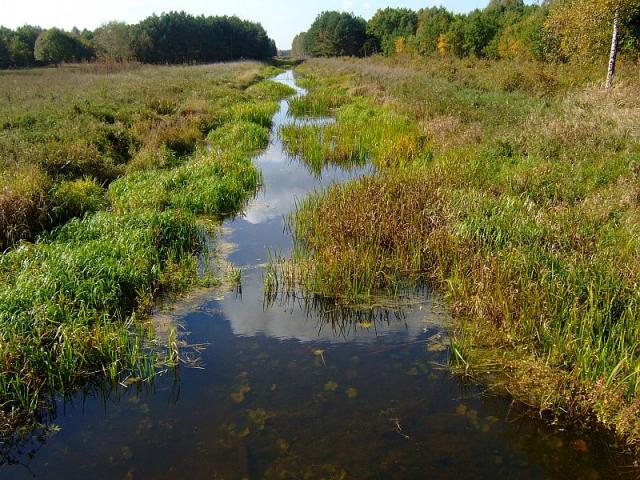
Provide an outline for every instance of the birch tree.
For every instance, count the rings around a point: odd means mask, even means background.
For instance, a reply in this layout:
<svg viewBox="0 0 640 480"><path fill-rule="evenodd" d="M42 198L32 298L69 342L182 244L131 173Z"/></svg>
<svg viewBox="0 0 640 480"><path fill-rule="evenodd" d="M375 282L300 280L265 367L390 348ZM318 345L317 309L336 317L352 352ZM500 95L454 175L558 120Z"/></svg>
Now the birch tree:
<svg viewBox="0 0 640 480"><path fill-rule="evenodd" d="M565 0L555 4L551 9L545 25L545 33L547 37L547 55L562 60L571 59L581 61L601 61L609 52L609 61L607 79L604 87L608 90L612 87L620 41L622 24L626 16L638 8L639 0Z"/></svg>

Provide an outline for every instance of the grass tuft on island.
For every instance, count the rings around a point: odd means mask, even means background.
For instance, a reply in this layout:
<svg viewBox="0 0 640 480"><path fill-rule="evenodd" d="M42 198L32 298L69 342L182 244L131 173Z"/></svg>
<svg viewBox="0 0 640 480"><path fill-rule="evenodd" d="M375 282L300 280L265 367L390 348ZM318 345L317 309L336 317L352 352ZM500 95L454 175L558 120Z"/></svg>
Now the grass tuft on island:
<svg viewBox="0 0 640 480"><path fill-rule="evenodd" d="M313 59L300 67L315 103L294 108L303 114L334 112L337 123L324 127L292 126L282 132L287 146L313 164L365 158L377 168L372 175L330 188L302 202L291 219L296 244L291 260L273 262L265 277L267 290L300 288L309 294L337 297L343 304L364 302L381 292L395 293L405 285L427 282L446 296L459 322L454 334L453 353L467 373L492 372L489 381L555 418L582 421L593 418L633 444L640 441L640 173L640 90L634 65L622 63L618 86L608 95L603 92L599 71L584 66L446 59ZM341 101L316 106L330 96Z"/></svg>

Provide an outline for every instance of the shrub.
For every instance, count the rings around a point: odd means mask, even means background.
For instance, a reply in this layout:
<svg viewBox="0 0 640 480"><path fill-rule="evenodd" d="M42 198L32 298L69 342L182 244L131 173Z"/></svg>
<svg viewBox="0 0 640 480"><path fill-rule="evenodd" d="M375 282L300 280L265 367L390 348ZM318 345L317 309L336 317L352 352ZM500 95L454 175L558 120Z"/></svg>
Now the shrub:
<svg viewBox="0 0 640 480"><path fill-rule="evenodd" d="M34 165L20 168L16 171L7 170L0 175L0 250L6 249L21 239L30 239L47 225L48 198L47 193L50 187L50 181L47 175Z"/></svg>
<svg viewBox="0 0 640 480"><path fill-rule="evenodd" d="M69 181L64 181L57 185L52 191L51 196L51 200L53 207L52 214L55 223L63 223L68 220L75 217L82 217L86 214L96 212L107 206L104 189L94 179L86 178Z"/></svg>
<svg viewBox="0 0 640 480"><path fill-rule="evenodd" d="M265 128L255 123L244 121L225 123L223 126L210 132L207 139L211 146L222 151L235 149L246 152L253 152L266 147L269 140L269 131Z"/></svg>

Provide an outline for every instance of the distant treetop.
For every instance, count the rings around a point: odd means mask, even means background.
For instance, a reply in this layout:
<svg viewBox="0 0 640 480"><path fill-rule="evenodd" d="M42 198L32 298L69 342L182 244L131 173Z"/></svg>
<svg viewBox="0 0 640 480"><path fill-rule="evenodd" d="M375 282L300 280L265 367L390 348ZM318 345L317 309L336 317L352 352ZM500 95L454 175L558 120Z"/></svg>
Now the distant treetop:
<svg viewBox="0 0 640 480"><path fill-rule="evenodd" d="M251 59L263 59L277 55L276 45L260 24L226 16L195 16L182 12L171 12L152 16L134 25L117 22L110 22L93 31L74 29L68 32L55 28L44 30L38 27L24 26L14 31L0 27L0 68L21 67L90 60L96 58L111 61L122 61L135 60L152 63L199 63L231 60L244 58Z"/></svg>
<svg viewBox="0 0 640 480"><path fill-rule="evenodd" d="M620 15L620 44L623 52L640 54L640 0L546 0L540 4L528 5L522 0L491 0L484 9L477 9L467 14L455 14L441 7L426 8L416 11L405 8L380 8L369 21L346 13L324 12L318 16L308 31L295 37L292 49L295 56L326 56L412 53L423 55L452 55L460 57L501 58L529 60L564 61L573 59L584 60L605 57L609 52L614 14L617 8Z"/></svg>

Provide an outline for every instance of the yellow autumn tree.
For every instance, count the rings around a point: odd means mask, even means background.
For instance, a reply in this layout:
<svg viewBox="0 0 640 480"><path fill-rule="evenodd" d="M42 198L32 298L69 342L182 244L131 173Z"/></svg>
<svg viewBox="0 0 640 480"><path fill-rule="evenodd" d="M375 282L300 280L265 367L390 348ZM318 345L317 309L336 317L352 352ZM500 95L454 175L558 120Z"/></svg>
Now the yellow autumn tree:
<svg viewBox="0 0 640 480"><path fill-rule="evenodd" d="M562 0L554 3L551 8L544 27L547 40L547 55L551 57L589 61L601 58L608 54L611 43L613 22L617 10L622 15L632 7L637 5L637 0Z"/></svg>
<svg viewBox="0 0 640 480"><path fill-rule="evenodd" d="M442 57L443 56L449 51L447 40L447 37L445 33L441 33L438 38L437 45L437 49Z"/></svg>
<svg viewBox="0 0 640 480"><path fill-rule="evenodd" d="M575 59L583 61L592 61L601 58L609 52L609 63L606 90L610 89L615 71L619 40L621 19L635 8L638 8L638 0L563 0L554 4L545 23L545 32L548 38L547 46L551 46L547 56L562 59Z"/></svg>

